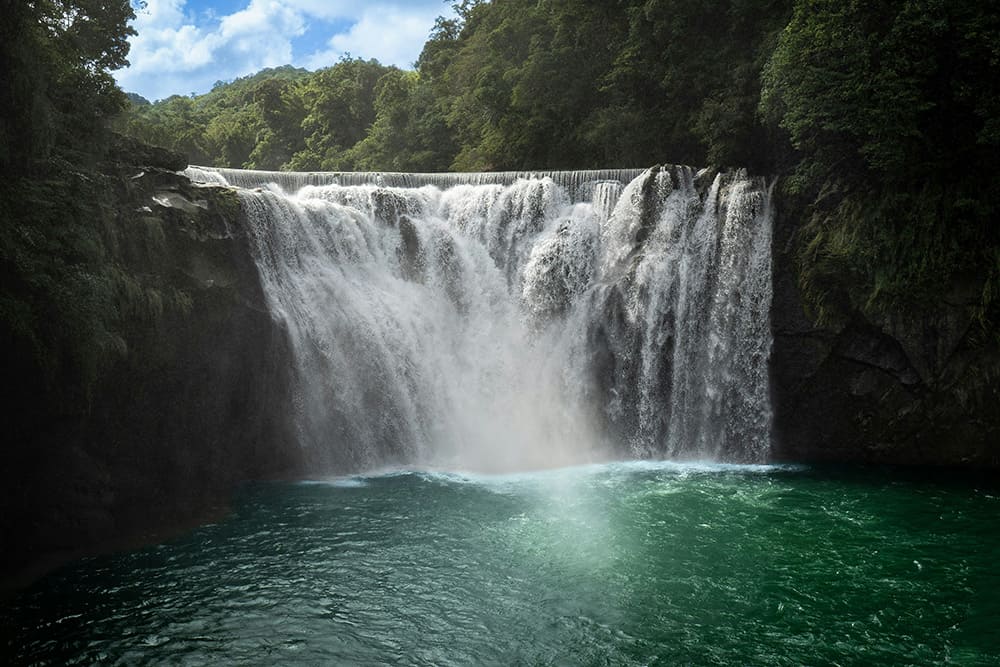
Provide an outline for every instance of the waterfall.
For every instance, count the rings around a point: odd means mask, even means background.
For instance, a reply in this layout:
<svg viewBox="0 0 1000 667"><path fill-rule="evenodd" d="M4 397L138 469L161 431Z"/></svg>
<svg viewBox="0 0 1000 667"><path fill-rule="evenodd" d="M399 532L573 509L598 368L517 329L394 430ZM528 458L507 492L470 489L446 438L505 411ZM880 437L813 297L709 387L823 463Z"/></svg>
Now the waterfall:
<svg viewBox="0 0 1000 667"><path fill-rule="evenodd" d="M771 198L766 184L741 172L716 173L683 167L567 172L512 172L473 174L308 173L261 172L190 167L186 172L193 180L237 186L260 276L273 318L287 330L294 358L293 416L303 451L317 471L345 471L404 465L499 471L570 464L625 456L763 461L768 457L770 414L768 374L771 286Z"/></svg>
<svg viewBox="0 0 1000 667"><path fill-rule="evenodd" d="M628 183L642 173L642 169L616 169L569 171L520 171L465 173L340 172L289 172L196 167L189 167L186 172L192 180L214 183L223 183L245 188L263 187L274 183L287 192L295 192L308 185L318 186L333 185L349 186L360 185L375 185L391 188L416 188L431 185L443 190L458 185L511 185L520 180L549 178L573 199L591 199L593 190L596 185L609 182Z"/></svg>

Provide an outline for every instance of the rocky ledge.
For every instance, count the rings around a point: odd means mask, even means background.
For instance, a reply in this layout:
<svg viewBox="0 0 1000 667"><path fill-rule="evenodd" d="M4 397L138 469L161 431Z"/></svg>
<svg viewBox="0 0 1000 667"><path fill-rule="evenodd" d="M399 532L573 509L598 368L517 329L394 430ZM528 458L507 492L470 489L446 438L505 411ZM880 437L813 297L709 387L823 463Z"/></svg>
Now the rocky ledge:
<svg viewBox="0 0 1000 667"><path fill-rule="evenodd" d="M239 482L295 475L298 466L282 406L286 405L288 349L284 335L268 314L242 222L237 195L227 188L197 186L175 172L176 158L134 152L103 170L104 224L113 240L109 258L127 279L125 284L137 293L133 302L150 313L123 313L122 351L90 390L84 406L51 399L53 390L34 377L35 371L25 362L20 394L9 407L8 423L15 438L2 451L0 509L0 577L10 586L64 559L164 535L217 513Z"/></svg>
<svg viewBox="0 0 1000 667"><path fill-rule="evenodd" d="M798 288L794 237L797 221L779 206L774 237L774 294L772 316L774 343L771 360L774 419L774 457L780 461L952 466L980 469L1000 469L1000 351L993 341L985 340L974 321L979 283L955 284L948 299L929 305L919 313L876 316L854 312L827 326L818 326L806 315Z"/></svg>

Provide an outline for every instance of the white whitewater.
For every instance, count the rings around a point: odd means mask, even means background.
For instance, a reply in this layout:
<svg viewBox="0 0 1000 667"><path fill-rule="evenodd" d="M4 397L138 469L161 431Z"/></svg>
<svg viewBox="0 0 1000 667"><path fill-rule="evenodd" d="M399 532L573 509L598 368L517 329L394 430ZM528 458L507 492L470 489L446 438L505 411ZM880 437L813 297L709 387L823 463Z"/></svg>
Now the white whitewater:
<svg viewBox="0 0 1000 667"><path fill-rule="evenodd" d="M287 330L295 361L294 412L302 445L317 471L352 471L399 465L497 472L571 464L622 457L764 461L768 455L770 418L768 375L771 286L771 206L766 184L739 172L714 175L679 167L632 170L482 174L294 174L189 167L186 173L195 180L238 186L263 286L274 318Z"/></svg>

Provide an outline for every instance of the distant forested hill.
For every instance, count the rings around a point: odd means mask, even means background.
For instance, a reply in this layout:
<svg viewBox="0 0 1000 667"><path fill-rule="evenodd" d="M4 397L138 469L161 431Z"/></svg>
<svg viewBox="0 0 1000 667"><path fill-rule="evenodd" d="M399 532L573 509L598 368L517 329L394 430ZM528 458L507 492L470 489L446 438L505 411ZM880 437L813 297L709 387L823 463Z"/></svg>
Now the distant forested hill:
<svg viewBox="0 0 1000 667"><path fill-rule="evenodd" d="M174 96L150 105L133 104L118 124L120 130L142 141L168 147L187 155L193 163L238 168L312 170L354 170L361 169L442 171L449 168L457 151L451 132L429 87L420 84L419 74L381 65L374 60L346 59L333 66L313 73L288 66L270 69L228 83L219 81L210 93L194 97Z"/></svg>
<svg viewBox="0 0 1000 667"><path fill-rule="evenodd" d="M218 85L209 94L192 97L175 96L149 106L135 104L121 126L134 137L181 151L197 164L264 169L331 170L371 169L420 171L631 166L669 160L694 164L717 163L768 168L774 163L777 128L763 123L758 112L762 70L791 14L791 0L745 3L716 0L705 2L612 2L503 0L494 2L461 2L455 19L439 19L413 72L351 58L312 74L286 66Z"/></svg>

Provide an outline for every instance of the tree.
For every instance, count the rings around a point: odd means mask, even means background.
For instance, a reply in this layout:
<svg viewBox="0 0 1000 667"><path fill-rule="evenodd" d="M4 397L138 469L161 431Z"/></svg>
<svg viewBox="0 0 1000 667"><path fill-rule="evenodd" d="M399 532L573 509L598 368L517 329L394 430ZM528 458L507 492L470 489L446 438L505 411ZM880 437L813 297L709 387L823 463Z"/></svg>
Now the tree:
<svg viewBox="0 0 1000 667"><path fill-rule="evenodd" d="M957 0L860 1L799 0L767 68L762 110L786 128L800 156L789 189L816 203L804 235L802 283L821 312L832 302L868 311L926 308L959 281L982 288L980 315L985 323L995 318L1000 277L1000 236L995 221L1000 208L1000 186L984 176L1000 167L997 126L1000 113L1000 18L994 3Z"/></svg>
<svg viewBox="0 0 1000 667"><path fill-rule="evenodd" d="M0 65L5 74L0 101L0 166L7 168L15 165L26 166L46 158L56 147L63 153L76 152L78 159L97 144L105 121L125 105L125 98L108 71L127 65L128 37L135 32L127 23L134 15L128 0L101 2L94 0L42 0L28 4L17 0L5 0L0 6L5 18L0 33Z"/></svg>
<svg viewBox="0 0 1000 667"><path fill-rule="evenodd" d="M364 139L350 150L350 161L359 169L399 171L446 171L451 163L457 150L451 133L428 85L422 81L419 73L390 70L379 80L375 102L375 121Z"/></svg>
<svg viewBox="0 0 1000 667"><path fill-rule="evenodd" d="M302 123L306 115L305 103L295 80L274 78L260 81L252 90L252 101L256 108L262 123L256 137L256 144L249 156L246 167L262 169L277 169L286 167L297 152L305 148L304 139L302 135Z"/></svg>
<svg viewBox="0 0 1000 667"><path fill-rule="evenodd" d="M389 69L374 60L346 59L334 66L320 71L308 79L301 90L308 112L301 124L305 138L305 149L293 156L290 165L293 169L310 170L339 170L352 168L345 152L366 137L367 130L375 121L376 84Z"/></svg>

